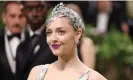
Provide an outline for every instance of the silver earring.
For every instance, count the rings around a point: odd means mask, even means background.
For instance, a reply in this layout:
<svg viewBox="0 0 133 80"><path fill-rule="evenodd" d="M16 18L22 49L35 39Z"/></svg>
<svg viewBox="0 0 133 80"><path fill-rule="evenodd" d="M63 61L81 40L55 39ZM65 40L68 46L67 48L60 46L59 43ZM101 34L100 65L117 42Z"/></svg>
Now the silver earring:
<svg viewBox="0 0 133 80"><path fill-rule="evenodd" d="M79 44L79 40L76 40L76 44Z"/></svg>

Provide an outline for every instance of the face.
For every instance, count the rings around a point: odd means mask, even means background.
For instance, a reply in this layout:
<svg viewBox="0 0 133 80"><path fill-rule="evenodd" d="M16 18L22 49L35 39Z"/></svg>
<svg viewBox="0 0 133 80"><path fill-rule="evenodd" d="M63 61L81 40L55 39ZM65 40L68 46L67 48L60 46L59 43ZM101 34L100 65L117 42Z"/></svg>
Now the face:
<svg viewBox="0 0 133 80"><path fill-rule="evenodd" d="M58 18L49 24L46 29L47 38L47 42L52 51L54 55L58 56L61 55L59 56L67 55L67 53L72 53L76 47L76 43L75 41L79 40L80 36L81 36L81 32L79 31L75 31L73 27L68 19L64 17L60 18L58 16Z"/></svg>
<svg viewBox="0 0 133 80"><path fill-rule="evenodd" d="M47 12L47 4L44 2L42 5L41 1L27 1L25 2L24 3L24 11L27 17L27 19L30 25L34 25L43 24L45 21L46 16Z"/></svg>
<svg viewBox="0 0 133 80"><path fill-rule="evenodd" d="M20 33L25 26L26 22L26 18L25 17L22 13L21 10L23 7L21 4L11 3L9 5L8 3L6 10L2 15L3 21L7 28L13 33Z"/></svg>
<svg viewBox="0 0 133 80"><path fill-rule="evenodd" d="M97 6L99 10L100 11L104 11L108 12L112 7L112 2L110 1L99 1L97 2Z"/></svg>

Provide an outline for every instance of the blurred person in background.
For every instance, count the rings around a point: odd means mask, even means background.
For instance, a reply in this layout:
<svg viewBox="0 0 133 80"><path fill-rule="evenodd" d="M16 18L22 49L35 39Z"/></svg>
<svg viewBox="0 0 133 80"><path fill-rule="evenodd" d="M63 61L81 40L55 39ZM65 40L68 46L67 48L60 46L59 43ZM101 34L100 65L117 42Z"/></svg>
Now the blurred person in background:
<svg viewBox="0 0 133 80"><path fill-rule="evenodd" d="M17 70L17 75L22 77L22 80L27 80L28 75L30 71L34 66L38 65L51 63L55 61L56 59L57 61L57 57L54 56L49 48L49 47L46 41L45 26L45 19L46 19L49 8L49 3L44 1L22 1L22 3L24 7L23 12L25 15L27 19L28 26L26 27L24 35L25 39L19 46L17 50L18 55L17 55L18 57L17 59L18 63L17 61L17 66L18 72Z"/></svg>
<svg viewBox="0 0 133 80"><path fill-rule="evenodd" d="M128 30L127 17L124 6L123 6L120 4L124 2L107 1L97 1L96 4L96 9L95 14L92 14L93 18L91 19L93 24L94 24L95 28L91 30L93 31L92 32L96 35L104 34L109 32L110 30L114 28L126 34L128 34L129 31Z"/></svg>
<svg viewBox="0 0 133 80"><path fill-rule="evenodd" d="M95 52L95 48L92 40L84 35L83 36L80 41L80 44L78 46L78 52L80 60L86 65L90 68L94 69L95 67L95 56L96 58ZM83 18L82 15L81 9L80 8L77 4L73 3L69 3L65 5L67 6L67 7L72 9L76 12Z"/></svg>
<svg viewBox="0 0 133 80"><path fill-rule="evenodd" d="M133 7L133 2L131 1L127 1L126 4L127 4L126 7L128 16L128 20L129 30L129 34L131 38L132 42L133 40L133 9L132 5Z"/></svg>
<svg viewBox="0 0 133 80"><path fill-rule="evenodd" d="M16 75L16 54L17 56L16 50L18 46L20 43L21 39L21 35L22 31L26 25L26 18L22 13L23 5L20 3L16 1L7 1L9 2L5 2L4 11L2 13L2 18L4 25L5 23L5 28L0 31L0 79L3 80L19 80L19 79Z"/></svg>
<svg viewBox="0 0 133 80"><path fill-rule="evenodd" d="M129 32L129 37L130 35L132 42L133 40L133 6L132 8L133 4L133 1L126 1L126 6L128 18ZM133 76L133 64L127 64L124 66L124 70L122 71L124 71L126 76L128 80L132 80L133 78L132 74Z"/></svg>

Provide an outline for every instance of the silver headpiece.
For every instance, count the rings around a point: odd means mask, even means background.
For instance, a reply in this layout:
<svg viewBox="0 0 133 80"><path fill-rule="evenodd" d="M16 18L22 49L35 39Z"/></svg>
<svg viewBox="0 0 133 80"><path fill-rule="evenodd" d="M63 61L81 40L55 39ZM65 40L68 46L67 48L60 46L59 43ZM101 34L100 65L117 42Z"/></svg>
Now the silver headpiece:
<svg viewBox="0 0 133 80"><path fill-rule="evenodd" d="M47 21L46 22L46 26L48 26L51 22L53 19L54 18L58 16L61 17L66 17L71 20L75 29L81 28L81 30L82 28L84 32L85 28L83 21L79 15L78 13L77 13L73 10L67 7L65 7L63 3L61 3L56 6L55 7L52 11L50 16L49 16Z"/></svg>

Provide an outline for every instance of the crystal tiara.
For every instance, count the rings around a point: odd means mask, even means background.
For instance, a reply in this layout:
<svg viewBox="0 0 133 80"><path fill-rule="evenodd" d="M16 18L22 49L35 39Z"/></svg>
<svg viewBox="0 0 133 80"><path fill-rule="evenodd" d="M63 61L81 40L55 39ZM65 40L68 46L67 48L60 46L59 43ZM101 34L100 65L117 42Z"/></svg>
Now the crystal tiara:
<svg viewBox="0 0 133 80"><path fill-rule="evenodd" d="M73 10L67 7L64 7L66 6L62 3L61 3L56 6L55 7L52 11L46 22L46 26L50 25L49 24L49 22L50 24L53 19L54 18L58 16L61 17L66 17L71 20L75 29L81 28L81 30L82 28L84 32L85 28L84 23L82 19L79 15L78 13L77 13Z"/></svg>

